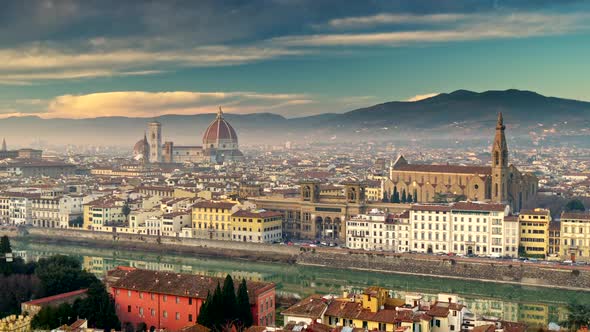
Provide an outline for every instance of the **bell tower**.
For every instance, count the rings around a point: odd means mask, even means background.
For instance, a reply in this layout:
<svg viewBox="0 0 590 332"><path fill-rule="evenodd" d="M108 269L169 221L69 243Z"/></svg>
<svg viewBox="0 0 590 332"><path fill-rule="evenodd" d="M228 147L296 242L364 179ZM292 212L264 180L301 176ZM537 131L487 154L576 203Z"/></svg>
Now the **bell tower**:
<svg viewBox="0 0 590 332"><path fill-rule="evenodd" d="M492 147L491 155L492 159L491 161L492 179L491 198L493 202L506 202L508 199L508 150L504 132L505 130L502 113L500 112L498 116L494 141Z"/></svg>

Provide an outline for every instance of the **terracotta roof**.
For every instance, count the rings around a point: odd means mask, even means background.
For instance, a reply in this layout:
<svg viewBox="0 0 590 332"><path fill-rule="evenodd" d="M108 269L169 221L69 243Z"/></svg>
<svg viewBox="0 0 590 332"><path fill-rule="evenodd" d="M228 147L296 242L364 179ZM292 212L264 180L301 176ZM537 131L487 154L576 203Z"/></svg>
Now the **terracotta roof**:
<svg viewBox="0 0 590 332"><path fill-rule="evenodd" d="M586 212L562 212L561 217L562 222L565 219L584 220L590 220L590 213Z"/></svg>
<svg viewBox="0 0 590 332"><path fill-rule="evenodd" d="M494 332L495 330L495 325L493 324L487 324L485 325L477 326L472 329L472 332Z"/></svg>
<svg viewBox="0 0 590 332"><path fill-rule="evenodd" d="M226 202L220 202L206 201L202 201L194 204L193 207L202 208L215 208L226 209L230 209L235 205L238 203Z"/></svg>
<svg viewBox="0 0 590 332"><path fill-rule="evenodd" d="M489 203L485 203L463 202L458 202L453 204L452 210L457 210L480 211L504 211L507 206L503 204Z"/></svg>
<svg viewBox="0 0 590 332"><path fill-rule="evenodd" d="M189 296L195 298L206 299L208 293L214 291L218 283L223 286L224 278L213 277L187 274L181 274L139 269L135 269L116 273L119 278L110 286L113 288L142 291L163 294L177 296ZM265 291L275 288L274 283L257 282L247 281L247 285L250 302L255 303L257 295ZM234 279L235 289L239 288L239 279Z"/></svg>
<svg viewBox="0 0 590 332"><path fill-rule="evenodd" d="M449 307L449 303L445 302L437 302L425 313L429 315L429 316L436 317L448 317L450 308Z"/></svg>
<svg viewBox="0 0 590 332"><path fill-rule="evenodd" d="M256 218L266 218L273 217L282 216L282 213L273 211L260 211L240 210L231 215L233 216L231 217L235 217Z"/></svg>
<svg viewBox="0 0 590 332"><path fill-rule="evenodd" d="M42 298L33 300L24 303L22 304L31 305L39 305L52 303L52 302L61 300L66 299L71 297L75 297L86 293L88 289L80 289L82 290L78 290L70 292L59 294L52 296Z"/></svg>
<svg viewBox="0 0 590 332"><path fill-rule="evenodd" d="M328 301L320 296L321 295L314 294L302 300L288 308L282 311L281 315L311 318L312 320L319 319L326 310L328 306Z"/></svg>
<svg viewBox="0 0 590 332"><path fill-rule="evenodd" d="M203 138L203 143L206 148L210 144L215 143L219 140L235 140L237 143L237 135L235 131L231 125L223 118L221 111L220 111L217 116L215 120L211 123L205 131Z"/></svg>
<svg viewBox="0 0 590 332"><path fill-rule="evenodd" d="M491 174L491 167L487 166L472 166L450 165L438 165L416 164L402 164L394 167L394 171L420 172L431 173L440 173L463 174Z"/></svg>
<svg viewBox="0 0 590 332"><path fill-rule="evenodd" d="M545 216L550 215L550 211L548 210L541 210L537 211L533 210L521 210L520 213L520 215L530 215Z"/></svg>
<svg viewBox="0 0 590 332"><path fill-rule="evenodd" d="M448 205L422 205L416 204L411 206L411 210L418 211L451 211L451 207Z"/></svg>
<svg viewBox="0 0 590 332"><path fill-rule="evenodd" d="M395 309L384 309L374 313L369 310L362 307L361 303L345 301L334 301L328 304L328 308L325 313L326 316L338 317L342 318L381 322L384 323L395 323L397 318L397 313Z"/></svg>

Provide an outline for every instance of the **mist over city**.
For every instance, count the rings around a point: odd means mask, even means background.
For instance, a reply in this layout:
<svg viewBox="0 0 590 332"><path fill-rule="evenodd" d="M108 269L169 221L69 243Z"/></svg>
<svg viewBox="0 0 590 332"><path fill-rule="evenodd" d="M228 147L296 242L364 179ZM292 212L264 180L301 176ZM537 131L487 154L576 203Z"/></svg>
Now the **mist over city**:
<svg viewBox="0 0 590 332"><path fill-rule="evenodd" d="M480 0L350 0L150 1L6 0L0 7L0 332L57 331L339 332L496 332L563 331L587 332L590 324L590 144L590 2L584 1Z"/></svg>

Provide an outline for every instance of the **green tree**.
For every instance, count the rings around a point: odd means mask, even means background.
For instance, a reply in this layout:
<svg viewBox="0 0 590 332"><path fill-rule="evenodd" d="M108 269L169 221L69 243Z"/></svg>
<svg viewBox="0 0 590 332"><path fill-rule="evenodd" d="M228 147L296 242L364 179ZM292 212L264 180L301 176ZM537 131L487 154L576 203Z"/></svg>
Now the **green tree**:
<svg viewBox="0 0 590 332"><path fill-rule="evenodd" d="M212 326L212 314L210 309L210 305L212 301L212 295L208 292L206 299L202 305L199 314L197 318L197 322L202 325L208 327Z"/></svg>
<svg viewBox="0 0 590 332"><path fill-rule="evenodd" d="M81 216L77 216L76 218L69 220L69 227L80 228L83 226L83 217Z"/></svg>
<svg viewBox="0 0 590 332"><path fill-rule="evenodd" d="M130 214L131 210L129 206L128 202L125 202L124 206L122 208L122 212L126 218L129 214Z"/></svg>
<svg viewBox="0 0 590 332"><path fill-rule="evenodd" d="M408 193L407 199L407 203L411 203L413 202L413 198L411 194Z"/></svg>
<svg viewBox="0 0 590 332"><path fill-rule="evenodd" d="M566 204L565 209L567 211L585 211L585 207L581 200L577 199L572 199Z"/></svg>
<svg viewBox="0 0 590 332"><path fill-rule="evenodd" d="M383 194L382 202L385 203L389 202L389 193L386 191L384 191Z"/></svg>
<svg viewBox="0 0 590 332"><path fill-rule="evenodd" d="M253 322L252 312L251 312L246 280L243 278L238 289L237 298L237 319L240 321L244 328L252 326Z"/></svg>
<svg viewBox="0 0 590 332"><path fill-rule="evenodd" d="M74 309L79 317L83 317L88 320L89 326L95 327L109 331L112 329L119 330L121 326L120 322L116 314L114 301L107 292L103 282L97 281L91 284L88 288L86 299L77 300L74 304Z"/></svg>
<svg viewBox="0 0 590 332"><path fill-rule="evenodd" d="M237 309L237 305L236 294L232 277L228 274L225 278L223 288L221 293L222 297L223 309L224 316L223 318L224 322L230 322L237 318L236 313Z"/></svg>
<svg viewBox="0 0 590 332"><path fill-rule="evenodd" d="M50 330L56 328L65 324L70 324L74 322L76 318L76 314L74 310L70 304L66 303L63 303L57 307L53 306L46 306L41 309L37 315L35 315L31 322L31 327L35 330Z"/></svg>
<svg viewBox="0 0 590 332"><path fill-rule="evenodd" d="M11 253L12 251L10 241L8 237L8 236L5 235L0 238L0 256L5 256L1 254Z"/></svg>
<svg viewBox="0 0 590 332"><path fill-rule="evenodd" d="M414 189L413 202L416 203L417 203L418 198L417 200L417 198L418 194L417 196L417 191L418 190Z"/></svg>
<svg viewBox="0 0 590 332"><path fill-rule="evenodd" d="M566 322L564 322L570 329L574 331L579 329L582 326L588 326L590 323L590 304L582 304L576 301L573 301L568 304L568 308L569 314Z"/></svg>
<svg viewBox="0 0 590 332"><path fill-rule="evenodd" d="M56 255L46 258L39 259L38 265L35 271L36 276L41 280L42 296L50 296L80 289L87 288L93 283L99 281L93 274L82 270L80 261L73 257L62 255Z"/></svg>
<svg viewBox="0 0 590 332"><path fill-rule="evenodd" d="M404 188L402 191L401 199L401 203L406 203L407 201L407 196L406 191Z"/></svg>
<svg viewBox="0 0 590 332"><path fill-rule="evenodd" d="M399 193L396 186L394 186L393 192L391 200L392 203L400 203L400 200Z"/></svg>

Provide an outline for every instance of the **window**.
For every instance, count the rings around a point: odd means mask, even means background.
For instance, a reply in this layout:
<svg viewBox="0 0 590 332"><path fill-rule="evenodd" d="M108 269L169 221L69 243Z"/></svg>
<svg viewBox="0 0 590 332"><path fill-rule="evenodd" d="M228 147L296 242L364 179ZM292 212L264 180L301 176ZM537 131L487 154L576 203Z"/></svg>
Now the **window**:
<svg viewBox="0 0 590 332"><path fill-rule="evenodd" d="M163 295L162 300L164 302L168 301L167 300L167 295Z"/></svg>
<svg viewBox="0 0 590 332"><path fill-rule="evenodd" d="M177 295L175 300L178 305L180 303L180 299Z"/></svg>
<svg viewBox="0 0 590 332"><path fill-rule="evenodd" d="M188 304L191 305L192 305L192 298L189 298L188 300Z"/></svg>
<svg viewBox="0 0 590 332"><path fill-rule="evenodd" d="M130 313L131 311L131 305L128 305L127 311Z"/></svg>
<svg viewBox="0 0 590 332"><path fill-rule="evenodd" d="M151 300L154 300L155 299L155 295L156 294L152 293L149 295L151 296Z"/></svg>
<svg viewBox="0 0 590 332"><path fill-rule="evenodd" d="M166 318L168 317L167 311L164 310L163 313L163 317Z"/></svg>
<svg viewBox="0 0 590 332"><path fill-rule="evenodd" d="M176 320L180 320L180 313L178 312L176 312L175 318Z"/></svg>
<svg viewBox="0 0 590 332"><path fill-rule="evenodd" d="M151 309L150 312L151 316L154 317L155 315L155 309Z"/></svg>
<svg viewBox="0 0 590 332"><path fill-rule="evenodd" d="M188 321L190 322L194 321L193 320L192 314L189 314L188 317Z"/></svg>

